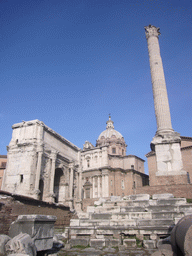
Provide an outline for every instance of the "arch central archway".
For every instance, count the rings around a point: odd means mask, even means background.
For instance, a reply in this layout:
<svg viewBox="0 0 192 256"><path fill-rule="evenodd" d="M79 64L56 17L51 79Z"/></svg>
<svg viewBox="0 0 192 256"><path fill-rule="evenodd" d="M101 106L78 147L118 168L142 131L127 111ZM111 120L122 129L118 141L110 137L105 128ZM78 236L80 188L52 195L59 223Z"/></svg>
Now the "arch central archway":
<svg viewBox="0 0 192 256"><path fill-rule="evenodd" d="M63 170L60 168L56 168L55 171L54 186L55 201L57 204L60 200L61 202L60 198L61 194L60 196L61 188L61 182L63 175L64 177Z"/></svg>

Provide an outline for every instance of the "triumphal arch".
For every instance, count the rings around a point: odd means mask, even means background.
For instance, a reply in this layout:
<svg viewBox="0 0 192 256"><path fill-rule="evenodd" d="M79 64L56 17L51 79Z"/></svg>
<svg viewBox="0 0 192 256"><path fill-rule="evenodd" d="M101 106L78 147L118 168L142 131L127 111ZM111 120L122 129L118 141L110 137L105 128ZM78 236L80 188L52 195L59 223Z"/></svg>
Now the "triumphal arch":
<svg viewBox="0 0 192 256"><path fill-rule="evenodd" d="M2 189L9 192L23 195L50 202L63 203L70 205L73 200L77 195L77 181L79 172L80 160L80 149L47 126L42 122L38 120L19 123L12 126L13 132L11 141L8 147L8 160L6 174L4 177Z"/></svg>

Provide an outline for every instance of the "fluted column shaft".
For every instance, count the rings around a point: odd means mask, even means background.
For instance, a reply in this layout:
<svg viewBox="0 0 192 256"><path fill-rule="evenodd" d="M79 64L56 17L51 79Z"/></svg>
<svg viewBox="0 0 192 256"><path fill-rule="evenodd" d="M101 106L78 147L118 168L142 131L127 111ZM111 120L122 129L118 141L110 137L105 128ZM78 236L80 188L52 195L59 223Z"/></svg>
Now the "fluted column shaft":
<svg viewBox="0 0 192 256"><path fill-rule="evenodd" d="M35 191L38 191L39 189L40 176L41 172L42 158L43 152L43 148L44 147L40 146L37 151L38 151L37 167L36 171L35 184Z"/></svg>
<svg viewBox="0 0 192 256"><path fill-rule="evenodd" d="M74 198L73 197L73 187L74 173L73 167L71 167L70 170L70 199Z"/></svg>
<svg viewBox="0 0 192 256"><path fill-rule="evenodd" d="M98 199L100 196L100 176L98 176Z"/></svg>
<svg viewBox="0 0 192 256"><path fill-rule="evenodd" d="M51 154L52 163L51 164L51 168L50 183L50 193L52 197L54 193L54 185L55 171L55 165L57 154L57 152L53 151Z"/></svg>
<svg viewBox="0 0 192 256"><path fill-rule="evenodd" d="M151 76L153 91L154 103L155 111L157 126L157 134L161 134L161 132L168 132L173 130L172 127L171 120L170 111L167 92L162 61L161 57L160 52L158 37L160 33L158 28L150 25L146 27L145 28L146 35L148 46L149 58L150 64Z"/></svg>

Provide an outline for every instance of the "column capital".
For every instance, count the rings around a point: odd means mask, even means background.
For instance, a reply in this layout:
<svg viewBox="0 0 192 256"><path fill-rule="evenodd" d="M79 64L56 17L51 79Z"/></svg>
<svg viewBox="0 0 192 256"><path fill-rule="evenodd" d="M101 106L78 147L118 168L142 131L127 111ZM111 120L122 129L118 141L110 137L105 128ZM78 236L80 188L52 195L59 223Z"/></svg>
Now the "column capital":
<svg viewBox="0 0 192 256"><path fill-rule="evenodd" d="M56 159L58 152L59 151L53 150L52 149L51 154L50 156L52 160L56 160Z"/></svg>
<svg viewBox="0 0 192 256"><path fill-rule="evenodd" d="M158 36L162 33L159 32L160 28L158 28L152 25L147 26L143 27L145 28L145 34L147 39L152 36L154 36L158 38Z"/></svg>
<svg viewBox="0 0 192 256"><path fill-rule="evenodd" d="M43 152L44 146L43 148L43 144L39 144L37 147L37 152Z"/></svg>

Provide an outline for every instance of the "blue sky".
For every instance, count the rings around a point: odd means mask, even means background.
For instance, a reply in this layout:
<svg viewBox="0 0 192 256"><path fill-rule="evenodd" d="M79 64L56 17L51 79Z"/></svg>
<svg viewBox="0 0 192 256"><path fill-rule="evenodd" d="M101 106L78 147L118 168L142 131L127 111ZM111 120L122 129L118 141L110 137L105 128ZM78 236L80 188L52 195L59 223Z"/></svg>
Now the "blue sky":
<svg viewBox="0 0 192 256"><path fill-rule="evenodd" d="M115 128L123 135L127 144L127 154L134 154L146 160L145 154L150 151L150 143L156 131L156 127L147 44L145 37L144 26L151 24L160 28L161 35L159 40L165 75L171 112L173 129L183 136L192 136L191 102L192 94L191 86L192 78L192 42L191 38L192 32L191 18L192 8L192 2L188 0L179 1L125 0L29 0L1 0L0 5L0 22L1 26L0 47L1 51L0 68L1 72L0 81L1 90L0 127L0 154L7 154L6 147L10 143L12 132L11 126L15 123L36 119L40 120L76 145L82 149L85 139L94 144L99 135L105 128L109 113L111 113Z"/></svg>

